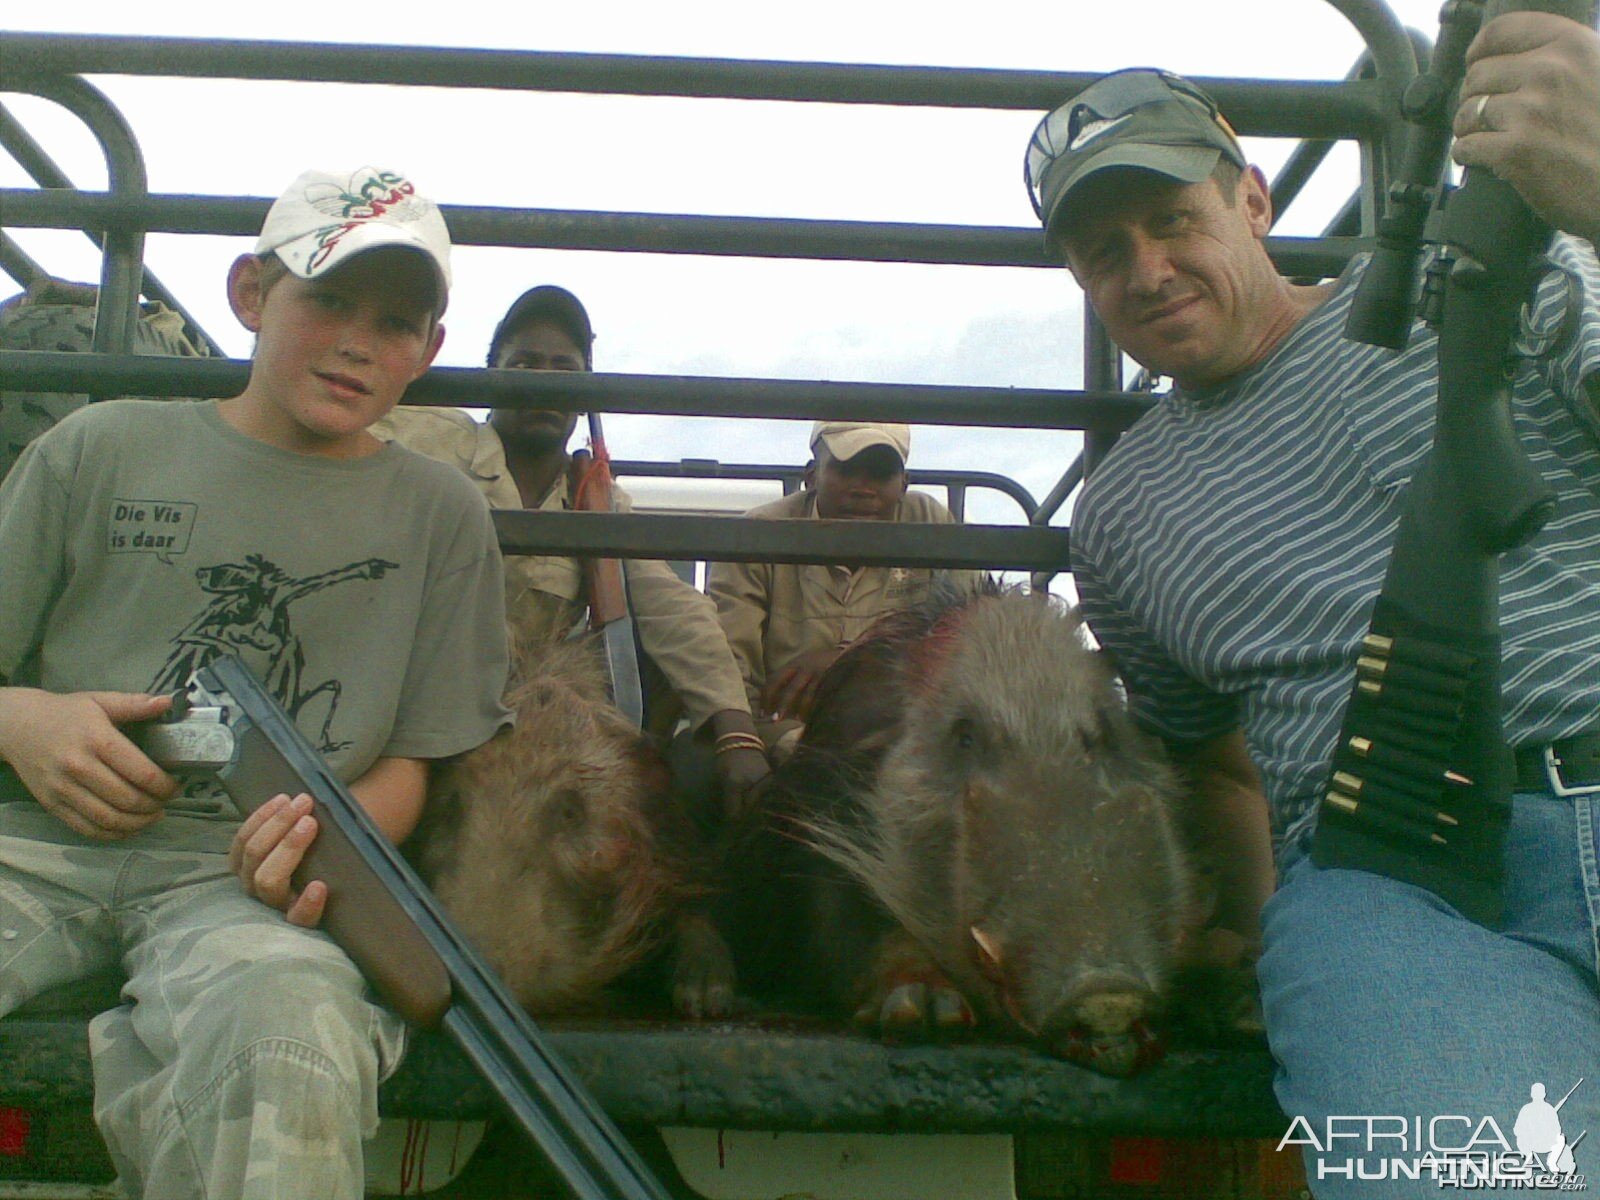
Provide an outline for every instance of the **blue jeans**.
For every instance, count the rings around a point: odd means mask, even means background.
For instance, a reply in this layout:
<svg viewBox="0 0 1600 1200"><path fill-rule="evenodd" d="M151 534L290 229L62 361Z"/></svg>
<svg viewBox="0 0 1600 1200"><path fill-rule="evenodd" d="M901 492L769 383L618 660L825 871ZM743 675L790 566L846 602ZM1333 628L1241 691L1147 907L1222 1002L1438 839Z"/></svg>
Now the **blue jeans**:
<svg viewBox="0 0 1600 1200"><path fill-rule="evenodd" d="M1457 1163L1457 1169L1482 1172L1499 1135L1517 1152L1517 1124L1536 1084L1542 1084L1551 1107L1583 1078L1556 1115L1568 1145L1589 1131L1572 1152L1574 1168L1600 1193L1600 796L1561 798L1534 792L1515 796L1506 852L1506 920L1494 933L1470 922L1426 891L1364 872L1320 869L1304 854L1291 851L1277 892L1265 907L1259 978L1271 1049L1279 1065L1276 1089L1316 1197L1370 1200L1448 1194L1425 1169L1413 1183L1406 1168L1427 1149L1450 1150L1475 1141L1477 1167ZM1525 1142L1539 1143L1538 1120L1524 1117ZM1387 1117L1375 1125L1352 1118Z"/></svg>

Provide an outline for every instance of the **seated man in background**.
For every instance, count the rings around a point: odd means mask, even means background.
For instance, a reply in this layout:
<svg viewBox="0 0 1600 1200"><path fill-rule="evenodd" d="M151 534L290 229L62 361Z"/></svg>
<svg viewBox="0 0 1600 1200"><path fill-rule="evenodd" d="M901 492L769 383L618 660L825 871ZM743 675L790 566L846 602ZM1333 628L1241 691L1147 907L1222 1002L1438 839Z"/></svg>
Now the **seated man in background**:
<svg viewBox="0 0 1600 1200"><path fill-rule="evenodd" d="M884 614L909 608L925 598L934 580L944 575L961 587L977 587L980 572L896 567L722 562L711 564L708 587L743 678L750 704L769 747L785 755L797 740L822 676L844 648ZM746 516L767 519L828 519L952 523L956 520L945 506L924 493L908 491L906 469L911 435L907 425L828 421L814 424L810 441L812 453L802 490L750 511Z"/></svg>
<svg viewBox="0 0 1600 1200"><path fill-rule="evenodd" d="M768 772L767 760L753 739L754 726L738 670L708 598L656 560L626 560L624 570L640 645L681 701L696 741L712 740L716 773L710 785L731 803ZM577 414L524 408L496 408L485 425L458 409L398 408L373 432L461 468L477 483L492 508L560 511L573 507L572 460L565 448L576 427ZM492 336L487 362L495 368L567 371L592 371L593 330L586 310L575 294L546 284L526 291L511 305ZM588 606L581 562L562 556L516 555L506 557L507 615L516 647L566 637L584 617ZM630 499L618 487L614 491L619 511L630 509Z"/></svg>

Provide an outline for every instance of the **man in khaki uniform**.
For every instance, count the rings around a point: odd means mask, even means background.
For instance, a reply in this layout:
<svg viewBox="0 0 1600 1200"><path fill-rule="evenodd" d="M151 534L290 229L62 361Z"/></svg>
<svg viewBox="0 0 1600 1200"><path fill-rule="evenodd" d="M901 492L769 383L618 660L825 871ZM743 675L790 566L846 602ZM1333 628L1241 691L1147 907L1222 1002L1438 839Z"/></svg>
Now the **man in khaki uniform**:
<svg viewBox="0 0 1600 1200"><path fill-rule="evenodd" d="M708 589L744 680L749 702L769 746L785 753L798 737L819 680L841 651L882 615L913 606L925 598L936 578L947 577L959 587L977 587L981 573L920 568L725 562L711 565ZM910 447L910 427L900 424L817 422L811 432L812 455L801 491L752 510L746 516L767 519L838 519L952 523L955 519L946 507L925 494L906 490L906 468Z"/></svg>
<svg viewBox="0 0 1600 1200"><path fill-rule="evenodd" d="M708 597L680 579L663 561L626 559L623 565L639 642L679 698L696 738L714 742L717 781L734 798L767 773L767 761L759 748L742 680ZM577 414L529 409L494 409L486 425L454 409L401 407L372 430L377 436L396 440L418 452L455 465L475 481L493 508L557 511L572 508L568 442L575 429ZM549 285L532 288L514 302L493 334L487 364L500 369L592 371L592 328L582 303L570 291ZM517 555L506 558L507 618L517 645L565 637L588 612L581 562L561 556ZM632 503L620 487L613 490L618 509L627 512Z"/></svg>

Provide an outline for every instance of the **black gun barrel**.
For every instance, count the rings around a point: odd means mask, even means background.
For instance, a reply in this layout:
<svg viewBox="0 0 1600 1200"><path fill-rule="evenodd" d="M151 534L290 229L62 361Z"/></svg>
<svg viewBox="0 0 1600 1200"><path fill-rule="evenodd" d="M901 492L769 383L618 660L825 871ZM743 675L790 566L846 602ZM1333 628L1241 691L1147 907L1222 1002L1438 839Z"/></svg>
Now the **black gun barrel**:
<svg viewBox="0 0 1600 1200"><path fill-rule="evenodd" d="M223 656L196 672L196 681L209 692L230 696L243 720L236 726L241 748L236 765L221 772L222 785L241 808L250 812L277 794L310 794L320 826L316 842L352 846L369 877L338 882L331 879L324 925L360 966L373 956L373 947L347 945L330 918L342 903L346 912L378 891L390 898L404 918L405 927L385 931L394 938L417 932L426 952L410 963L418 972L438 971L448 980L447 999L438 1022L494 1089L511 1116L531 1138L578 1200L669 1200L669 1195L577 1078L547 1044L541 1032L436 901L434 897L275 700L237 657ZM381 979L372 982L388 998ZM421 1007L433 1004L426 992Z"/></svg>
<svg viewBox="0 0 1600 1200"><path fill-rule="evenodd" d="M1346 324L1346 335L1354 340L1398 350L1407 345L1416 308L1418 271L1427 217L1439 197L1451 139L1451 124L1468 47L1483 21L1483 0L1449 0L1440 12L1441 30L1426 72L1411 79L1402 98L1402 109L1410 124L1369 265L1354 296Z"/></svg>

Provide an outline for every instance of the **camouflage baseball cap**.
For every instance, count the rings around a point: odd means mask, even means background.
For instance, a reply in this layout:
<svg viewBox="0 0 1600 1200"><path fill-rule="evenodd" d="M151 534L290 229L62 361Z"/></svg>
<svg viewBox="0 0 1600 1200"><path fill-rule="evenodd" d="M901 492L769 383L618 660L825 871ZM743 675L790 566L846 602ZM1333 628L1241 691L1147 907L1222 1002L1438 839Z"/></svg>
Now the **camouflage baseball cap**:
<svg viewBox="0 0 1600 1200"><path fill-rule="evenodd" d="M1242 168L1246 161L1235 133L1221 115L1214 101L1198 86L1170 72L1141 68L1106 74L1045 117L1034 130L1025 159L1025 175L1033 205L1045 227L1047 246L1060 234L1054 227L1070 193L1095 173L1114 167L1132 167L1153 171L1183 183L1197 183L1207 178L1224 156Z"/></svg>

